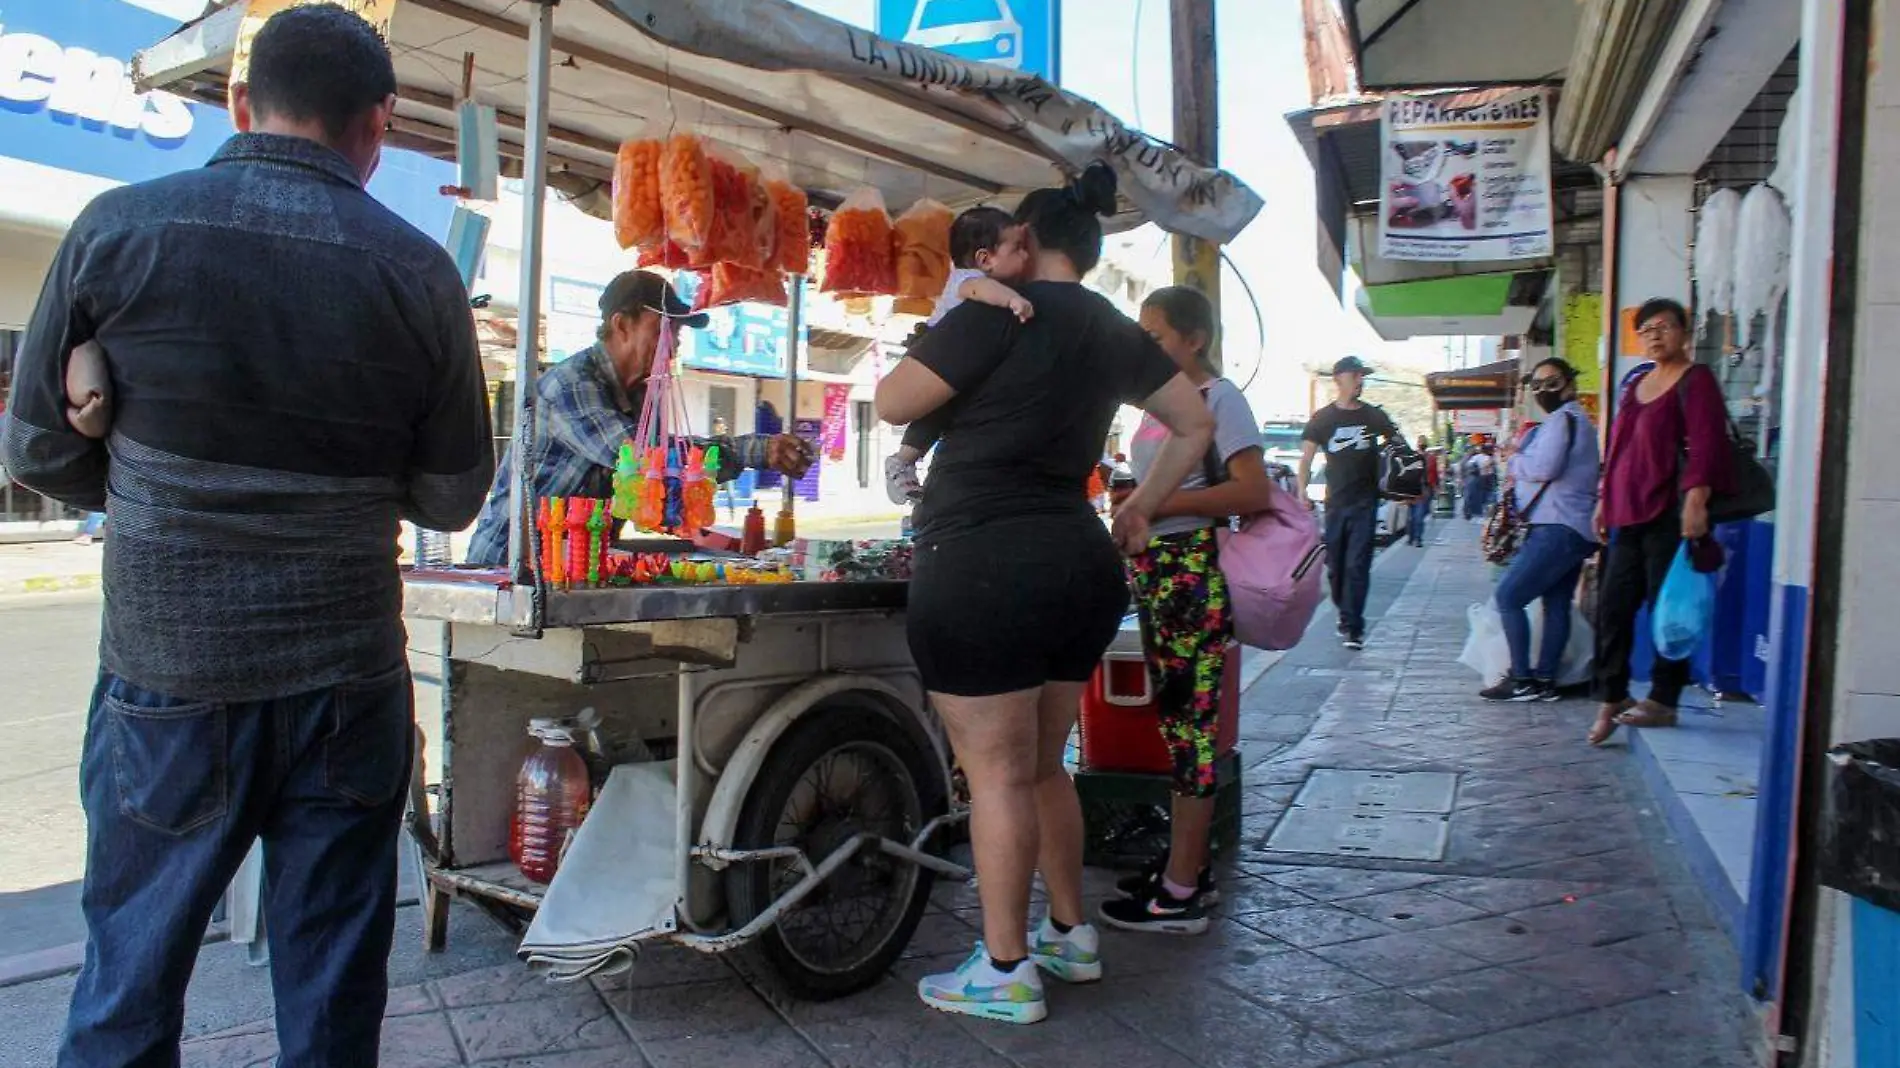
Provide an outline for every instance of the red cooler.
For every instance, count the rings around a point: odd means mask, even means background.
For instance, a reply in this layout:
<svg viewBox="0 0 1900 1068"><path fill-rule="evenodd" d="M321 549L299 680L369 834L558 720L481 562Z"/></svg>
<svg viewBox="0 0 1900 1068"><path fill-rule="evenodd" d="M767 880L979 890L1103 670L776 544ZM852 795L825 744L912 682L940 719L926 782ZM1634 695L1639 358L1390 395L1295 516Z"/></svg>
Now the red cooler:
<svg viewBox="0 0 1900 1068"><path fill-rule="evenodd" d="M1160 734L1158 711L1136 620L1129 618L1084 692L1080 715L1081 765L1085 770L1164 775L1172 774L1172 761ZM1216 758L1230 753L1237 743L1240 684L1241 645L1230 640L1219 711Z"/></svg>

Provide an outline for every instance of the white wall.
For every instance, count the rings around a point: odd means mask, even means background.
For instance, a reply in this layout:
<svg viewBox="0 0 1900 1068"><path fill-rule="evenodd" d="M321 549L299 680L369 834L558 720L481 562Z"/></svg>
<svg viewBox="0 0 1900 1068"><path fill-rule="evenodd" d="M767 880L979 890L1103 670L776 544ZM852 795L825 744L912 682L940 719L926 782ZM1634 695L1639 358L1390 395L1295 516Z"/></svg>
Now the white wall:
<svg viewBox="0 0 1900 1068"><path fill-rule="evenodd" d="M21 330L30 316L58 247L60 235L0 227L0 329Z"/></svg>
<svg viewBox="0 0 1900 1068"><path fill-rule="evenodd" d="M1693 236L1693 179L1687 176L1635 177L1623 183L1618 201L1617 268L1617 296L1624 313L1638 309L1646 300L1660 297L1674 299L1689 307L1692 300L1690 258ZM1640 353L1620 352L1611 384L1620 382L1626 372L1641 361ZM1620 329L1611 344L1620 346Z"/></svg>

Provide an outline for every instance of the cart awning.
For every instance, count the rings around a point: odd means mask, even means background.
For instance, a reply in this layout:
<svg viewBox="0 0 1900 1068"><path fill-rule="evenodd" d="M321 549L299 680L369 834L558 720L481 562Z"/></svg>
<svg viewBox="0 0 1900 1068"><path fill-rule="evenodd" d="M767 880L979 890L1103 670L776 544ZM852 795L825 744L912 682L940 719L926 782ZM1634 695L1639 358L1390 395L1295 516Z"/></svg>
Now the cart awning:
<svg viewBox="0 0 1900 1068"><path fill-rule="evenodd" d="M1118 171L1125 209L1116 228L1152 221L1171 231L1227 243L1249 224L1262 205L1259 196L1231 174L1196 163L1166 143L1133 130L1096 104L1031 75L889 40L780 0L663 0L569 0L555 8L549 144L551 184L593 213L602 214L618 142L688 128L763 163L779 160L818 201L835 203L861 185L878 187L894 211L925 195L958 207L986 201L1009 201L1102 159ZM465 61L471 56L473 97L500 112L503 156L520 166L528 55L526 6L517 0L396 0L389 38L401 91L392 143L452 158ZM223 106L230 64L249 0L238 0L178 29L134 58L133 75L141 90L161 88Z"/></svg>

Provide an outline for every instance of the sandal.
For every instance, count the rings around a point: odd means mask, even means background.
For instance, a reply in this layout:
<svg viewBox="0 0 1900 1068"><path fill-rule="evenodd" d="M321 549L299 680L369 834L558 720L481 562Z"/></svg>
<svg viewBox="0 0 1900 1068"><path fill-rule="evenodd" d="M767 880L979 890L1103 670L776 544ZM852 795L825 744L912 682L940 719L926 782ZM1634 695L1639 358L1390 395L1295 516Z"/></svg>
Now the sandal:
<svg viewBox="0 0 1900 1068"><path fill-rule="evenodd" d="M1588 743L1594 747L1600 747L1612 738L1621 722L1621 717L1635 707L1635 703L1628 700L1617 702L1609 702L1601 705L1595 722L1587 737Z"/></svg>
<svg viewBox="0 0 1900 1068"><path fill-rule="evenodd" d="M1678 725L1678 713L1676 709L1651 701L1645 700L1632 709L1623 712L1617 716L1617 723L1636 728L1672 728Z"/></svg>

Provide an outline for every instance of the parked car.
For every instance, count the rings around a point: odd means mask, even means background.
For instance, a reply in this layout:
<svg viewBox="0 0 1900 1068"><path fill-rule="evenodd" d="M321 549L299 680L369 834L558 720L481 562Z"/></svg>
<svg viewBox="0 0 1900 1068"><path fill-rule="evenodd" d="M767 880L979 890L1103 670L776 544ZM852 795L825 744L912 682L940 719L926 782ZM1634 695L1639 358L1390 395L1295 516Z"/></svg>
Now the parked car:
<svg viewBox="0 0 1900 1068"><path fill-rule="evenodd" d="M1377 520L1377 538L1381 544L1388 544L1404 536L1409 527L1409 508L1407 502L1391 500L1381 500L1378 507ZM1323 513L1326 497L1325 467L1323 463L1316 463L1307 490L1307 498L1315 508Z"/></svg>

